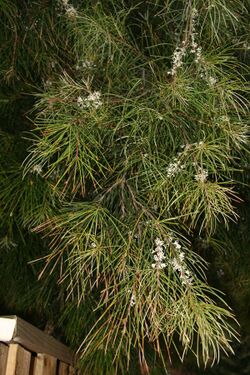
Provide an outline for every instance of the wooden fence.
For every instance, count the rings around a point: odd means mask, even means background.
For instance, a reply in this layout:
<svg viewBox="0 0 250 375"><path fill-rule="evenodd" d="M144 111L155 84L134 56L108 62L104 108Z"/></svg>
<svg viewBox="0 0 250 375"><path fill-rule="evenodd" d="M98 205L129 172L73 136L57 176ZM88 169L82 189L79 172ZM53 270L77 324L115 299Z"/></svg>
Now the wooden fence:
<svg viewBox="0 0 250 375"><path fill-rule="evenodd" d="M0 375L74 375L76 374L73 367L73 356L69 349L61 343L37 328L17 317L4 317L7 319L15 319L15 328L11 340L7 339L4 343L0 333Z"/></svg>

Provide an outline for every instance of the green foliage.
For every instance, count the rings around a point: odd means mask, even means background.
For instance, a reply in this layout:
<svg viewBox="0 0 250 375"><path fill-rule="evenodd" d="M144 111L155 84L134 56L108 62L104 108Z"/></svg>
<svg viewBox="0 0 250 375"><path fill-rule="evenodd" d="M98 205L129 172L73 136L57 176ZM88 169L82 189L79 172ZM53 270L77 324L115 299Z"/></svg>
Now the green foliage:
<svg viewBox="0 0 250 375"><path fill-rule="evenodd" d="M0 273L5 286L8 273L26 273L25 282L10 280L11 291L16 290L11 299L0 290L0 298L6 306L41 312L65 332L65 339L74 349L79 348L79 365L83 374L166 374L170 357L182 359L191 352L198 362L211 365L219 361L221 352L233 352L231 341L237 339L236 319L219 292L208 280L211 273L202 250L209 244L219 262L218 241L230 242L221 229L230 227L230 221L237 221L244 166L248 162L247 85L246 55L249 47L246 37L247 2L218 0L200 1L84 1L22 1L0 0L1 25L1 51L0 76L3 84L0 94L0 115L3 123L0 174ZM36 297L34 310L25 307ZM20 261L20 266L13 261L15 255Z"/></svg>

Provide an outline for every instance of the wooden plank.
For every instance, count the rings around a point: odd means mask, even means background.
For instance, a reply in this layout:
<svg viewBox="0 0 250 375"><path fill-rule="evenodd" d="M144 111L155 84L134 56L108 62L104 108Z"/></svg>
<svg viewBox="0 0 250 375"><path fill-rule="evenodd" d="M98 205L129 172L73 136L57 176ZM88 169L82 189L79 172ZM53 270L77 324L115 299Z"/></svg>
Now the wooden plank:
<svg viewBox="0 0 250 375"><path fill-rule="evenodd" d="M35 357L34 366L34 375L42 375L43 373L43 359L41 354L39 354Z"/></svg>
<svg viewBox="0 0 250 375"><path fill-rule="evenodd" d="M0 375L5 375L6 366L7 362L8 350L8 346L2 343L0 343Z"/></svg>
<svg viewBox="0 0 250 375"><path fill-rule="evenodd" d="M60 361L59 366L59 368L58 375L69 375L69 368L68 364L65 363Z"/></svg>
<svg viewBox="0 0 250 375"><path fill-rule="evenodd" d="M56 375L57 365L57 360L56 358L46 354L41 354L39 353L36 358L35 360L34 371L34 375Z"/></svg>
<svg viewBox="0 0 250 375"><path fill-rule="evenodd" d="M6 371L6 375L29 375L30 364L31 358L31 353L20 346L21 345L15 344L10 344L9 347L7 360Z"/></svg>
<svg viewBox="0 0 250 375"><path fill-rule="evenodd" d="M30 364L31 360L31 353L25 349L18 345L17 360L17 365L15 375L29 375ZM7 375L7 371L6 374Z"/></svg>
<svg viewBox="0 0 250 375"><path fill-rule="evenodd" d="M2 317L2 321L9 319L13 319L16 323L15 324L15 328L11 342L14 342L20 344L24 347L32 352L39 353L44 353L54 357L66 363L71 364L73 363L73 355L69 348L55 339L51 336L16 316L5 316L7 317Z"/></svg>
<svg viewBox="0 0 250 375"><path fill-rule="evenodd" d="M17 353L18 345L16 344L11 344L9 347L8 355L7 360L6 371L6 375L15 375L15 371L17 362Z"/></svg>
<svg viewBox="0 0 250 375"><path fill-rule="evenodd" d="M69 375L75 375L75 371L73 367L71 366L69 366Z"/></svg>

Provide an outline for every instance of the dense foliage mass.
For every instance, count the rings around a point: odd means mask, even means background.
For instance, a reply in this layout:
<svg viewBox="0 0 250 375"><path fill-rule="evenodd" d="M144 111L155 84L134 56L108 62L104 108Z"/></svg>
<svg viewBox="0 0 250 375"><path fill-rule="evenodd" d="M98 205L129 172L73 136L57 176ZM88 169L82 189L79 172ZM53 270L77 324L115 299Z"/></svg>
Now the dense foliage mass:
<svg viewBox="0 0 250 375"><path fill-rule="evenodd" d="M242 260L248 258L248 243L244 246L243 200L248 201L247 187L249 170L246 81L248 72L246 64L250 46L247 36L247 1L233 0L78 1L58 0L0 0L0 32L1 46L0 75L2 83L0 94L1 139L0 158L0 298L3 312L12 311L39 316L42 321L50 320L56 332L61 326L64 338L74 349L79 348L79 364L82 374L164 374L172 358L173 364L187 355L196 357L198 364L212 365L219 360L221 352L233 352L232 345L238 337L236 319L215 286L227 291L233 302L236 296L228 280L240 280L234 265L239 256L233 239L238 235L242 249L240 270L245 283L249 283L249 264ZM236 227L229 224L240 220Z"/></svg>

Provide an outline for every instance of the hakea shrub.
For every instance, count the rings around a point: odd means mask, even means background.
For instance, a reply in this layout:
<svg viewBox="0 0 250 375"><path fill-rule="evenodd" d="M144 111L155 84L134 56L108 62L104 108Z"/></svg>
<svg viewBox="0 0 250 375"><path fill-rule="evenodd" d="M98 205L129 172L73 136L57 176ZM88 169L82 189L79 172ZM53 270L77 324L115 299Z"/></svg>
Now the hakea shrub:
<svg viewBox="0 0 250 375"><path fill-rule="evenodd" d="M11 240L16 228L39 238L40 254L30 251L29 260L39 259L41 299L53 285L60 295L59 323L64 327L66 339L78 350L79 364L84 374L164 373L174 350L181 359L190 351L196 356L198 363L212 364L219 360L221 351L232 352L231 340L237 339L235 318L218 291L208 284L206 276L208 265L202 255L202 243L212 244L219 228L228 226L229 220L237 220L236 204L240 201L237 191L248 143L246 88L243 63L246 9L243 1L144 1L86 2L61 0L51 4L42 0L38 14L32 1L26 2L26 12L17 1L4 1L0 7L9 31L3 34L5 59L0 65L0 73L6 88L14 87L22 95L29 93L29 105L24 127L18 134L25 139L22 154L11 169L4 157L1 174L0 208L3 219L1 233L7 233ZM13 51L8 40L16 40ZM48 296L44 305L51 303Z"/></svg>

